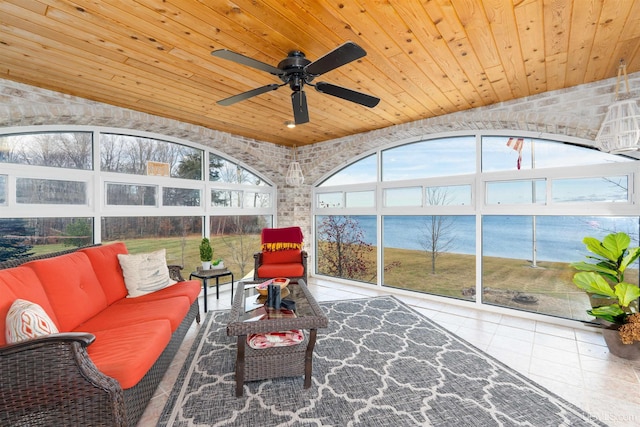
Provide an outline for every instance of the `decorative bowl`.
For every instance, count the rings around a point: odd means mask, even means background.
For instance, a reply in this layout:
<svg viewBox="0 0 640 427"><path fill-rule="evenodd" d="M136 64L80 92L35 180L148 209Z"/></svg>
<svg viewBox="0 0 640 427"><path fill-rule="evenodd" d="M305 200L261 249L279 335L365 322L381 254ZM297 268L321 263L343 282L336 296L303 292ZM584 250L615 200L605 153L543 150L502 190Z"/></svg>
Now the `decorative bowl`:
<svg viewBox="0 0 640 427"><path fill-rule="evenodd" d="M268 284L276 284L280 285L281 291L286 288L290 281L290 279L286 278L274 278L259 284L256 289L260 295L266 296L268 292Z"/></svg>

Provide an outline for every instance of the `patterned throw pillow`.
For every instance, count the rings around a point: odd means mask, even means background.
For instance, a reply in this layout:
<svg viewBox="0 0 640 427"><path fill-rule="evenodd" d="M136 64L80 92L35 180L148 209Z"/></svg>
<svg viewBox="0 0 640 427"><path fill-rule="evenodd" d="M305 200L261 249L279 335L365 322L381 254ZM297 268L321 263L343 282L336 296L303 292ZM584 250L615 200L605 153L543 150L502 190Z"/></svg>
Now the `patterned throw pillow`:
<svg viewBox="0 0 640 427"><path fill-rule="evenodd" d="M128 291L128 297L132 298L141 296L178 283L170 278L169 272L166 261L166 250L162 249L151 253L135 254L118 254L118 259L122 269L126 286Z"/></svg>
<svg viewBox="0 0 640 427"><path fill-rule="evenodd" d="M7 343L14 343L59 332L55 324L47 314L42 307L37 304L22 299L18 299L14 301L7 314L5 337Z"/></svg>

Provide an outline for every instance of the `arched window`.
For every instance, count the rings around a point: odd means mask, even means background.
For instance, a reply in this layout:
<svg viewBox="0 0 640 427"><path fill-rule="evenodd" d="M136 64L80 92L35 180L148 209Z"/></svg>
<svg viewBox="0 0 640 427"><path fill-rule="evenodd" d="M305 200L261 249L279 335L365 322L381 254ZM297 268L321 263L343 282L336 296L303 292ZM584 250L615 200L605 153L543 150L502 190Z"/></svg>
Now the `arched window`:
<svg viewBox="0 0 640 427"><path fill-rule="evenodd" d="M314 189L316 274L353 280L383 287L389 287L582 321L592 319L584 311L591 307L588 297L572 283L573 270L569 263L582 260L587 253L581 240L587 235L600 238L613 231L626 231L639 244L639 218L636 201L638 162L625 156L606 154L570 141L545 139L529 135L478 133L400 142L397 146L381 149L337 171ZM638 284L638 268L637 264L624 278ZM357 193L370 195L366 203L349 203ZM347 178L377 176L377 180Z"/></svg>
<svg viewBox="0 0 640 427"><path fill-rule="evenodd" d="M169 137L124 129L111 129L95 127L42 127L5 129L0 139L0 260L50 252L97 242L126 241L130 253L145 252L166 247L168 263L184 265L189 271L199 265L198 245L203 234L211 237L215 258L225 258L225 264L241 277L252 269L253 253L245 248L258 248L260 229L273 225L275 188L256 171L207 147Z"/></svg>

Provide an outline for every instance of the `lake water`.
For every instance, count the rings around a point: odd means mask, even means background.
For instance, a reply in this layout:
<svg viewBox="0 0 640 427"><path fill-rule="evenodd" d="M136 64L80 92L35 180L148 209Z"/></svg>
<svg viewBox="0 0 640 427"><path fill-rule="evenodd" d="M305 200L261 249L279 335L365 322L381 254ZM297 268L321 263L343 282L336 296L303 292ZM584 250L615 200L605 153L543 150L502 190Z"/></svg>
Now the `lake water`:
<svg viewBox="0 0 640 427"><path fill-rule="evenodd" d="M629 233L632 237L632 246L638 246L638 217L597 217L537 216L535 219L537 260L569 262L580 261L588 254L582 241L585 236L592 236L600 239L608 233L622 231ZM534 216L485 216L482 225L484 232L483 254L489 256L522 259L532 259ZM390 216L384 218L383 234L385 247L419 250L424 250L423 243L428 235L425 231L431 228L425 220L431 217L419 216ZM445 222L447 229L440 241L451 241L452 245L446 252L466 254L475 254L475 216L447 216ZM364 241L376 245L376 218L372 216L353 216L358 222L365 234Z"/></svg>

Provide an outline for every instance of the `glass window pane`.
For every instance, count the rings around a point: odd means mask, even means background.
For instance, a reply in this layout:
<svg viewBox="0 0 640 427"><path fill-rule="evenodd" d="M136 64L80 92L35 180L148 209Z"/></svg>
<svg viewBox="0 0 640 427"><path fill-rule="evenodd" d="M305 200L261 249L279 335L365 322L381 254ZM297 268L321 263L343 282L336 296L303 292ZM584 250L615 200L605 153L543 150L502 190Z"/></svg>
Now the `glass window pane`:
<svg viewBox="0 0 640 427"><path fill-rule="evenodd" d="M383 227L384 285L397 288L462 299L475 300L475 216L383 216Z"/></svg>
<svg viewBox="0 0 640 427"><path fill-rule="evenodd" d="M7 175L0 175L0 205L5 205L7 202L7 193L8 179Z"/></svg>
<svg viewBox="0 0 640 427"><path fill-rule="evenodd" d="M92 159L92 132L52 132L47 133L21 134L0 136L0 163L8 163L76 169L93 170Z"/></svg>
<svg viewBox="0 0 640 427"><path fill-rule="evenodd" d="M210 221L210 238L214 254L214 259L222 259L226 267L232 271L236 278L243 277L252 272L254 265L253 254L260 251L261 240L260 236L262 228L272 227L273 219L272 215L244 215L242 216L211 216Z"/></svg>
<svg viewBox="0 0 640 427"><path fill-rule="evenodd" d="M271 207L271 196L269 193L265 193L248 191L244 191L244 201L243 208L266 208Z"/></svg>
<svg viewBox="0 0 640 427"><path fill-rule="evenodd" d="M345 192L346 200L346 208L363 207L375 207L375 191L359 191L357 192Z"/></svg>
<svg viewBox="0 0 640 427"><path fill-rule="evenodd" d="M103 217L101 222L102 226L102 243L121 241L125 243L129 252L133 254L146 253L162 249L166 250L167 264L180 265L184 267L182 274L187 280L190 271L194 271L196 266L200 266L199 251L199 244L202 238L203 224L202 217L194 216L162 217L139 216L135 217Z"/></svg>
<svg viewBox="0 0 640 427"><path fill-rule="evenodd" d="M382 181L390 181L476 173L475 160L476 145L474 136L465 136L423 141L392 148L382 152Z"/></svg>
<svg viewBox="0 0 640 427"><path fill-rule="evenodd" d="M605 153L595 149L577 146L560 142L531 138L522 138L503 136L488 136L482 138L482 170L485 172L523 169L561 167L609 163L627 162L634 160L627 157Z"/></svg>
<svg viewBox="0 0 640 427"><path fill-rule="evenodd" d="M167 176L195 180L200 180L202 175L202 161L203 151L175 143L149 138L134 136L111 134L100 134L100 142L101 170L105 171L141 175Z"/></svg>
<svg viewBox="0 0 640 427"><path fill-rule="evenodd" d="M93 219L89 218L67 217L69 218L0 218L0 262L31 256L57 252L75 247L86 246L93 243Z"/></svg>
<svg viewBox="0 0 640 427"><path fill-rule="evenodd" d="M556 179L552 181L552 199L554 203L579 202L626 202L629 200L628 189L628 177L626 176L616 176L597 178Z"/></svg>
<svg viewBox="0 0 640 427"><path fill-rule="evenodd" d="M165 187L163 189L163 206L200 206L200 190L196 189Z"/></svg>
<svg viewBox="0 0 640 427"><path fill-rule="evenodd" d="M229 183L239 183L241 172L239 167L235 164L221 157L211 153L209 153L209 180L213 181Z"/></svg>
<svg viewBox="0 0 640 427"><path fill-rule="evenodd" d="M242 167L217 155L210 153L209 156L209 181L243 184L265 186L271 186L263 180L263 179Z"/></svg>
<svg viewBox="0 0 640 427"><path fill-rule="evenodd" d="M422 187L412 187L408 188L396 188L384 189L383 193L384 197L384 206L389 207L416 206L422 206Z"/></svg>
<svg viewBox="0 0 640 427"><path fill-rule="evenodd" d="M583 261L589 253L582 242L583 237L589 236L601 239L610 232L624 231L632 237L632 246L638 246L638 217L555 216L484 216L482 220L483 256L482 298L484 303L577 320L588 321L594 319L585 312L591 308L589 297L571 281L577 271L569 265L573 262ZM625 281L638 284L638 266L636 262L625 274Z"/></svg>
<svg viewBox="0 0 640 427"><path fill-rule="evenodd" d="M211 190L211 206L216 207L241 207L242 195L242 191L224 190Z"/></svg>
<svg viewBox="0 0 640 427"><path fill-rule="evenodd" d="M323 187L337 185L343 185L376 182L377 180L377 155L374 154L357 161L349 165L337 172L318 186Z"/></svg>
<svg viewBox="0 0 640 427"><path fill-rule="evenodd" d="M471 185L460 185L458 186L447 186L425 187L425 205L430 206L459 205L471 205Z"/></svg>
<svg viewBox="0 0 640 427"><path fill-rule="evenodd" d="M126 184L106 183L106 201L107 205L149 206L156 206L157 194L157 187L155 186L140 185L134 184Z"/></svg>
<svg viewBox="0 0 640 427"><path fill-rule="evenodd" d="M523 204L546 204L546 180L541 179L539 180L525 180L497 182L487 182L486 189L487 204L491 205L504 204L502 205Z"/></svg>
<svg viewBox="0 0 640 427"><path fill-rule="evenodd" d="M343 192L335 192L333 193L321 193L317 194L317 208L343 208Z"/></svg>
<svg viewBox="0 0 640 427"><path fill-rule="evenodd" d="M25 178L17 178L16 183L16 199L17 203L26 204L56 204L83 205L87 205L87 186L86 182L56 180Z"/></svg>
<svg viewBox="0 0 640 427"><path fill-rule="evenodd" d="M375 246L377 237L375 216L335 216L316 216L316 269L317 273L333 277L349 279L376 284L377 266Z"/></svg>

